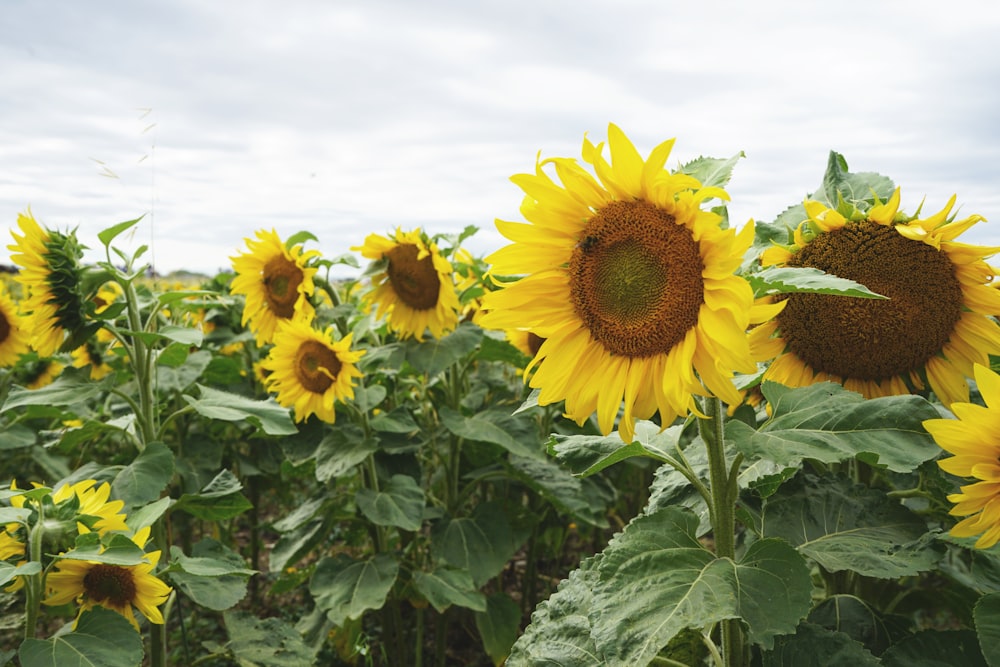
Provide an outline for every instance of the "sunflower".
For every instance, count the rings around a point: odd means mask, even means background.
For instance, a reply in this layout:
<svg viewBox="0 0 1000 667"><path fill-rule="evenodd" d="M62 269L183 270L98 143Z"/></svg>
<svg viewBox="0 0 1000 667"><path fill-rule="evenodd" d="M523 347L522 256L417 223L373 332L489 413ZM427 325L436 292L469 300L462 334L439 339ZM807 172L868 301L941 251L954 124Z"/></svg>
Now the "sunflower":
<svg viewBox="0 0 1000 667"><path fill-rule="evenodd" d="M836 382L869 398L921 391L928 385L945 405L969 398L967 381L976 363L988 365L990 354L1000 354L1000 328L989 316L1000 312L1000 293L989 284L997 273L983 259L999 250L956 242L955 238L983 218L977 215L949 221L954 195L942 210L924 220L899 212L900 191L898 187L886 203L877 201L866 214L857 210L848 217L817 201L805 201L806 220L795 230L793 245L770 247L762 256L763 265L811 267L861 283L888 300L863 299L819 294L791 294L776 318L751 332L751 345L758 360L774 359L763 378L794 387L825 381Z"/></svg>
<svg viewBox="0 0 1000 667"><path fill-rule="evenodd" d="M45 581L49 594L43 602L48 605L61 605L76 601L81 605L80 613L99 605L115 611L124 616L138 630L138 626L133 611L133 606L152 623L163 624L164 619L158 607L166 601L172 589L152 573L160 558L160 550L146 553L145 562L134 565L125 566L64 558L57 560L54 571L48 574ZM148 540L150 529L146 527L132 536L132 541L143 549Z"/></svg>
<svg viewBox="0 0 1000 667"><path fill-rule="evenodd" d="M18 225L24 235L11 231L16 243L7 247L12 251L11 260L21 268L17 280L25 288L27 295L22 304L24 310L31 314L27 321L31 346L42 356L51 356L62 346L67 333L75 337L85 326L83 300L80 290L82 248L73 233L67 235L42 228L29 211L18 215Z"/></svg>
<svg viewBox="0 0 1000 667"><path fill-rule="evenodd" d="M958 419L930 419L923 422L924 427L942 448L955 456L939 460L938 465L947 472L957 476L978 479L975 483L962 486L959 493L949 495L948 500L957 504L950 510L951 515L967 517L957 523L949 532L956 537L979 536L975 548L988 549L1000 541L1000 376L985 366L976 364L974 368L975 381L987 406L955 401L950 407Z"/></svg>
<svg viewBox="0 0 1000 667"><path fill-rule="evenodd" d="M88 532L92 530L102 535L110 531L127 531L126 516L122 511L124 507L124 502L120 500L109 501L111 487L109 483L105 482L98 486L96 480L89 479L72 484L64 484L55 489L51 495L53 502L57 504L65 502L75 495L79 503L77 514L89 518L90 528L78 522L79 532Z"/></svg>
<svg viewBox="0 0 1000 667"><path fill-rule="evenodd" d="M242 325L249 325L260 346L271 343L279 321L290 320L312 321L315 311L309 300L315 290L313 277L317 269L308 265L310 260L320 254L315 250L303 251L302 246L297 244L288 249L276 232L261 230L256 232L257 240L245 238L249 252L231 258L233 268L236 273L230 287L231 293L244 295L246 300L242 318Z"/></svg>
<svg viewBox="0 0 1000 667"><path fill-rule="evenodd" d="M433 337L439 339L457 326L460 306L454 282L452 265L439 251L436 244L426 239L419 229L407 233L399 228L388 237L370 233L362 246L355 246L350 250L360 252L365 258L375 261L377 273L372 277L372 289L363 297L369 309L377 305L377 315L386 319L388 328L404 338L413 337L420 341L428 328Z"/></svg>
<svg viewBox="0 0 1000 667"><path fill-rule="evenodd" d="M729 197L721 188L703 186L692 176L664 169L674 141L661 142L645 161L618 126L609 127L610 163L604 159L604 144L583 143L583 160L594 168L596 178L571 158L553 158L536 163L535 173L515 175L511 180L527 193L521 210L528 223L496 221L500 233L514 242L487 257L493 276L523 276L504 288L484 295L482 326L499 329L525 329L544 341L528 369L537 366L528 384L539 389L540 405L565 399L566 414L581 424L596 410L601 433L610 433L624 399L619 431L624 441L632 441L635 420L648 418L658 411L664 425L696 408L694 396L710 393L732 404L741 398L731 381L732 371L755 372L745 332L751 320L752 292L746 281L734 275L755 234L751 223L740 232L722 228L720 215L700 209L704 200ZM561 185L543 169L551 165Z"/></svg>
<svg viewBox="0 0 1000 667"><path fill-rule="evenodd" d="M24 381L24 386L32 390L36 390L51 384L56 378L60 376L66 365L53 358L47 358L38 360L28 365L27 374Z"/></svg>
<svg viewBox="0 0 1000 667"><path fill-rule="evenodd" d="M294 408L296 421L302 421L313 414L327 423L335 423L335 401L354 398L353 379L363 376L354 364L364 355L364 350L351 351L351 333L338 341L333 342L333 327L321 332L302 322L281 322L274 338L274 345L269 355L261 364L268 390L277 394L276 399L281 406Z"/></svg>
<svg viewBox="0 0 1000 667"><path fill-rule="evenodd" d="M99 345L92 341L88 341L84 344L72 351L73 366L77 368L82 368L90 366L90 379L97 381L105 377L113 371L113 370L106 360L107 354L102 352Z"/></svg>
<svg viewBox="0 0 1000 667"><path fill-rule="evenodd" d="M0 367L9 367L15 365L22 354L27 353L29 348L28 332L24 329L22 321L17 312L17 308L2 282L0 282Z"/></svg>

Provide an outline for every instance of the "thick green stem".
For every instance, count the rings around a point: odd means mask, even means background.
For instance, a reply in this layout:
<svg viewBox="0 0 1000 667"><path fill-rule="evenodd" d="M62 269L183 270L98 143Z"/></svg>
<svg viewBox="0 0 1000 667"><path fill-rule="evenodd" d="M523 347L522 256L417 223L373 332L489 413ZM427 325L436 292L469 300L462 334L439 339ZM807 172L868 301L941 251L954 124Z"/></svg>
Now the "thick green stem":
<svg viewBox="0 0 1000 667"><path fill-rule="evenodd" d="M25 577L25 585L26 605L24 639L30 639L35 637L37 623L43 591L44 570ZM41 564L45 518L43 503L37 502L38 522L32 527L29 536L28 554L29 562L35 562Z"/></svg>
<svg viewBox="0 0 1000 667"><path fill-rule="evenodd" d="M735 560L735 505L737 488L735 482L736 470L731 473L726 458L724 435L724 407L718 398L712 397L705 401L705 412L707 419L699 420L700 433L706 445L709 465L712 525L717 557ZM742 629L739 619L732 619L721 622L721 636L723 653L726 667L741 667L745 664Z"/></svg>

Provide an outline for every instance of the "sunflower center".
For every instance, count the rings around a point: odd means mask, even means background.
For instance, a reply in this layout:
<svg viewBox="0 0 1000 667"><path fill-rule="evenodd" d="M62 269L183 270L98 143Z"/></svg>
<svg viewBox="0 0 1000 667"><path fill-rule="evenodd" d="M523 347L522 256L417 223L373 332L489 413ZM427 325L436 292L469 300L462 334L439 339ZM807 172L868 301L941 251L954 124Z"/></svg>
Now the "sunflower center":
<svg viewBox="0 0 1000 667"><path fill-rule="evenodd" d="M681 342L689 329L696 324L703 299L703 266L698 245L687 228L677 222L673 215L646 201L613 202L602 208L589 220L571 257L569 264L571 300L577 313L594 338L613 354L631 357L643 357L665 353Z"/></svg>
<svg viewBox="0 0 1000 667"><path fill-rule="evenodd" d="M279 317L287 319L293 316L299 296L298 289L303 280L302 270L292 261L283 256L278 255L267 262L263 271L264 294L270 310Z"/></svg>
<svg viewBox="0 0 1000 667"><path fill-rule="evenodd" d="M302 343L299 347L295 357L295 371L298 381L305 390L318 394L324 393L333 383L341 369L341 363L333 350L317 341L309 340Z"/></svg>
<svg viewBox="0 0 1000 667"><path fill-rule="evenodd" d="M400 244L386 253L388 260L387 274L393 289L401 301L414 310L426 310L434 308L437 304L440 292L440 279L434 265L431 255L418 259L419 251L415 244Z"/></svg>
<svg viewBox="0 0 1000 667"><path fill-rule="evenodd" d="M814 370L838 376L872 381L907 375L919 369L945 345L961 316L963 293L952 263L945 253L921 242L907 239L891 228L868 220L820 235L796 253L788 265L817 268L834 275L856 281L890 299L882 300L811 294L792 294L778 319L782 335L790 349Z"/></svg>
<svg viewBox="0 0 1000 667"><path fill-rule="evenodd" d="M137 590L132 571L127 568L104 564L96 564L88 571L83 580L84 590L89 600L100 603L107 601L112 606L120 608L131 604L136 597Z"/></svg>
<svg viewBox="0 0 1000 667"><path fill-rule="evenodd" d="M0 346L9 338L11 331L11 324L8 320L4 312L0 309Z"/></svg>

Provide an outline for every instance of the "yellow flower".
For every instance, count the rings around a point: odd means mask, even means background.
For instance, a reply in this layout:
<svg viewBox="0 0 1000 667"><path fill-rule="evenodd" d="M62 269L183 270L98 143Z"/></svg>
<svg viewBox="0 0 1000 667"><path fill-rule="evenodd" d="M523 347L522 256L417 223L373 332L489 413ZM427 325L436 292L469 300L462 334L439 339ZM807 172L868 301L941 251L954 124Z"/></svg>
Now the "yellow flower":
<svg viewBox="0 0 1000 667"><path fill-rule="evenodd" d="M35 390L46 386L50 384L61 374L65 367L61 362L51 359L41 359L33 364L28 376L25 381L25 385L28 389Z"/></svg>
<svg viewBox="0 0 1000 667"><path fill-rule="evenodd" d="M48 574L45 581L49 593L43 603L50 605L60 605L75 601L81 605L80 613L99 605L117 612L129 620L137 630L138 626L133 611L133 606L152 623L163 624L164 619L158 607L166 601L172 589L152 573L160 558L160 551L153 551L146 554L146 562L135 565L125 566L64 558L58 560L53 571ZM148 527L137 532L131 539L143 549L150 531Z"/></svg>
<svg viewBox="0 0 1000 667"><path fill-rule="evenodd" d="M969 399L966 377L971 377L975 363L989 365L989 354L1000 354L1000 328L989 316L1000 313L1000 294L989 285L997 272L983 260L999 249L958 243L955 239L983 217L976 215L948 222L948 216L955 202L954 195L941 211L923 220L899 212L900 192L897 188L887 203L877 202L866 214L858 213L850 219L817 201L804 202L808 218L796 231L794 244L787 248L773 247L761 257L764 264L811 267L861 283L888 300L864 299L818 294L791 294L776 318L751 332L751 344L758 361L774 358L763 378L794 387L830 380L869 398L905 394L929 386L944 404Z"/></svg>
<svg viewBox="0 0 1000 667"><path fill-rule="evenodd" d="M127 531L126 516L122 511L124 507L124 502L120 500L109 501L111 487L109 483L105 482L95 488L97 481L90 479L75 483L71 485L64 484L55 489L51 496L54 503L58 504L64 502L75 495L79 503L78 515L84 515L95 519L91 530L79 522L78 526L81 533L93 530L103 535L109 531Z"/></svg>
<svg viewBox="0 0 1000 667"><path fill-rule="evenodd" d="M230 286L231 293L244 295L246 300L242 318L243 325L249 324L260 346L272 342L278 322L286 320L299 320L310 323L314 316L314 309L309 300L315 289L313 278L317 268L308 266L308 261L319 254L317 250L303 251L301 244L288 249L275 231L258 230L256 234L258 240L246 239L249 252L230 258L236 275Z"/></svg>
<svg viewBox="0 0 1000 667"><path fill-rule="evenodd" d="M538 161L535 173L515 175L511 180L527 193L521 210L528 223L496 221L500 233L514 242L487 257L493 276L524 276L502 289L484 295L482 325L490 328L527 330L544 340L532 363L530 386L540 389L539 404L564 400L567 415L581 424L596 410L600 432L609 434L624 400L619 432L625 441L632 441L635 420L648 418L658 411L664 425L696 408L693 395L710 393L732 404L741 398L731 381L732 371L755 372L745 333L750 321L753 294L745 280L733 275L755 234L751 223L740 232L721 228L720 215L700 209L703 200L729 197L721 188L702 186L696 178L664 169L674 141L658 144L645 161L618 126L609 125L610 163L603 156L605 145L583 140L583 160L592 166L597 179L570 157ZM551 166L561 185L542 168Z"/></svg>
<svg viewBox="0 0 1000 667"><path fill-rule="evenodd" d="M956 537L969 537L980 535L974 547L986 549L1000 541L1000 377L986 366L976 364L974 370L975 380L987 406L963 402L952 402L951 409L958 419L930 419L923 422L924 427L942 448L955 456L939 460L938 464L943 470L956 476L974 478L980 481L960 487L961 493L949 495L948 500L957 504L949 511L952 515L965 517L949 531Z"/></svg>
<svg viewBox="0 0 1000 667"><path fill-rule="evenodd" d="M269 355L261 364L268 390L277 394L276 399L281 406L294 408L296 421L303 421L312 414L329 423L335 423L335 401L354 398L353 380L363 375L354 365L363 355L365 350L351 351L351 334L334 343L332 326L323 332L313 329L309 324L298 322L281 322L274 338L274 345Z"/></svg>
<svg viewBox="0 0 1000 667"><path fill-rule="evenodd" d="M73 366L77 368L83 368L90 365L90 378L95 381L104 378L113 371L110 365L105 361L106 355L102 354L100 347L94 343L89 341L72 351L73 362Z"/></svg>
<svg viewBox="0 0 1000 667"><path fill-rule="evenodd" d="M29 341L28 334L23 325L23 319L18 315L17 308L3 283L0 283L0 367L10 367L16 364L21 355L27 353L29 348Z"/></svg>
<svg viewBox="0 0 1000 667"><path fill-rule="evenodd" d="M433 338L440 338L455 328L458 322L459 301L455 288L452 267L446 258L441 255L436 245L425 238L419 229L408 232L398 229L388 237L370 233L362 246L354 246L351 250L360 252L365 258L375 261L378 272L372 278L372 289L363 297L368 308L377 307L377 316L385 317L388 328L404 338L413 337L420 341L428 328Z"/></svg>
<svg viewBox="0 0 1000 667"><path fill-rule="evenodd" d="M16 244L6 246L12 251L11 260L21 268L17 280L25 288L27 295L22 304L23 310L31 314L27 319L27 327L30 332L31 346L42 356L50 356L60 349L67 333L74 336L84 327L83 304L80 292L80 261L83 251L73 234L66 235L59 232L46 230L37 223L30 211L17 217L22 236L12 231Z"/></svg>

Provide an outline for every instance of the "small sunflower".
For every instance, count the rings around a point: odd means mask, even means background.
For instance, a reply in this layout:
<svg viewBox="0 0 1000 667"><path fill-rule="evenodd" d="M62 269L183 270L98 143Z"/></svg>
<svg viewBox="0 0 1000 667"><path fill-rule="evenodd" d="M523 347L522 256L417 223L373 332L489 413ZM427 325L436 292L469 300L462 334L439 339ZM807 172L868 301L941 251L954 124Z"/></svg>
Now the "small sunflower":
<svg viewBox="0 0 1000 667"><path fill-rule="evenodd" d="M454 282L454 276L451 264L439 251L436 244L426 239L419 229L407 233L398 228L396 232L387 237L372 233L367 236L363 245L350 248L376 263L376 270L382 269L372 277L372 289L363 297L369 309L377 305L377 316L385 318L389 329L404 338L413 337L420 341L428 328L433 337L439 339L457 326L460 306Z"/></svg>
<svg viewBox="0 0 1000 667"><path fill-rule="evenodd" d="M974 370L975 379L986 406L963 402L952 402L951 409L958 419L932 419L923 421L923 426L934 438L940 447L954 456L938 460L938 465L949 474L980 480L972 484L961 486L960 493L948 495L948 500L957 504L949 511L952 515L965 517L950 530L951 534L957 537L979 536L975 548L988 549L1000 541L1000 376L985 366L976 364Z"/></svg>
<svg viewBox="0 0 1000 667"><path fill-rule="evenodd" d="M249 324L260 346L272 342L279 321L300 320L308 323L312 321L315 311L309 300L315 290L313 277L317 269L308 265L309 261L320 254L315 250L304 251L299 243L288 249L275 231L258 230L256 234L258 240L246 239L249 252L231 258L233 268L236 273L230 287L231 293L244 295L246 300L242 318L243 325Z"/></svg>
<svg viewBox="0 0 1000 667"><path fill-rule="evenodd" d="M496 329L525 329L544 341L528 369L537 366L528 384L540 390L540 405L565 399L566 414L581 424L596 410L601 433L609 433L624 400L619 430L624 441L632 440L635 420L648 418L658 411L664 425L696 408L694 395L713 394L729 403L741 400L731 380L732 371L755 372L746 337L752 309L752 292L747 282L734 274L754 236L752 223L739 232L722 228L720 215L700 208L705 199L729 197L721 188L705 187L694 177L664 169L674 141L661 142L644 161L625 134L614 124L609 126L610 163L603 157L604 145L583 141L582 159L593 167L596 178L571 158L554 158L538 162L535 173L515 175L511 180L527 193L521 210L528 223L496 221L499 232L514 242L487 257L493 276L522 276L519 280L484 296L482 325ZM561 185L542 168L551 166Z"/></svg>
<svg viewBox="0 0 1000 667"><path fill-rule="evenodd" d="M0 367L10 367L16 364L22 354L28 353L29 347L29 340L28 333L23 326L22 318L18 314L17 307L5 288L4 284L0 282Z"/></svg>
<svg viewBox="0 0 1000 667"><path fill-rule="evenodd" d="M100 345L92 341L88 341L72 351L73 366L77 368L83 368L90 365L90 378L96 381L105 377L113 371L113 370L106 360L108 356L106 352L102 353Z"/></svg>
<svg viewBox="0 0 1000 667"><path fill-rule="evenodd" d="M24 386L32 390L36 390L51 384L56 378L60 376L65 367L63 363L53 358L45 358L29 363L27 369L27 375L24 380Z"/></svg>
<svg viewBox="0 0 1000 667"><path fill-rule="evenodd" d="M81 261L83 249L73 233L65 234L43 228L34 218L29 210L26 214L18 214L18 223L23 235L11 231L16 243L7 247L12 251L11 260L21 268L17 280L25 288L27 295L22 304L23 310L30 314L28 325L31 346L42 356L51 356L62 346L67 334L73 337L79 336L86 326L81 288Z"/></svg>
<svg viewBox="0 0 1000 667"><path fill-rule="evenodd" d="M889 299L879 300L804 293L787 295L784 309L771 321L751 331L751 345L758 360L774 359L763 378L794 387L825 381L836 382L869 398L905 394L929 386L944 404L969 400L967 377L971 377L975 363L989 365L989 354L1000 354L1000 327L990 317L1000 312L1000 293L990 285L997 272L983 260L999 249L958 243L955 239L983 217L975 215L959 220L947 220L955 201L954 195L940 212L922 220L899 211L900 191L898 187L886 203L877 202L866 214L856 210L849 218L817 201L805 201L806 219L795 232L794 243L788 247L774 246L763 253L763 265L812 267L862 284Z"/></svg>
<svg viewBox="0 0 1000 667"><path fill-rule="evenodd" d="M363 375L354 364L364 355L364 350L351 351L351 333L338 341L333 341L333 327L321 332L314 329L308 324L299 322L281 322L274 338L274 345L269 355L261 364L268 390L277 394L276 399L281 406L294 408L296 421L303 421L314 413L322 422L335 423L335 401L354 398L353 380Z"/></svg>
<svg viewBox="0 0 1000 667"><path fill-rule="evenodd" d="M164 619L158 607L166 601L172 589L152 573L160 558L160 551L153 551L146 554L146 562L135 565L125 566L64 558L57 560L54 571L48 574L45 581L49 594L43 602L48 605L61 605L76 601L81 605L80 613L99 605L115 611L124 616L138 630L138 626L133 611L133 606L152 623L163 624ZM131 539L141 548L145 547L150 531L148 527L137 532Z"/></svg>
<svg viewBox="0 0 1000 667"><path fill-rule="evenodd" d="M122 511L124 507L124 502L120 500L109 501L111 487L109 483L105 482L98 486L96 480L82 480L71 485L64 484L55 489L51 496L54 503L58 504L66 501L75 495L79 503L77 514L89 517L90 528L78 522L81 532L88 532L93 531L103 535L109 531L127 531L126 516Z"/></svg>

